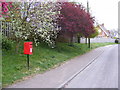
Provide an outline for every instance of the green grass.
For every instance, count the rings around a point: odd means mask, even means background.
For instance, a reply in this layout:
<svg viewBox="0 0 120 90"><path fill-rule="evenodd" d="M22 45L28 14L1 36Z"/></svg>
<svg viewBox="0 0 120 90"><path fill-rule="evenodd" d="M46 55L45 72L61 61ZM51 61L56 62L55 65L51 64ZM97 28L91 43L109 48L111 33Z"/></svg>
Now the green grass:
<svg viewBox="0 0 120 90"><path fill-rule="evenodd" d="M54 68L58 66L65 61L66 61L74 57L85 53L91 50L92 49L102 46L113 44L114 43L97 43L91 44L91 49L87 48L88 46L85 44L79 44L75 43L74 46L70 46L66 43L59 43L56 48L52 49L48 47L46 46L48 45L41 44L37 47L34 47L33 51L33 55L30 55L30 69L28 72L27 68L26 59L26 55L23 54L23 46L22 44L19 50L19 54L17 54L15 53L15 49L8 51L3 50L2 57L2 63L3 73L2 77L3 81L2 80L3 87L5 87L11 84L16 82L17 81L27 78L26 76L30 76L38 73L42 73L52 68ZM13 45L13 49L15 46L16 45Z"/></svg>

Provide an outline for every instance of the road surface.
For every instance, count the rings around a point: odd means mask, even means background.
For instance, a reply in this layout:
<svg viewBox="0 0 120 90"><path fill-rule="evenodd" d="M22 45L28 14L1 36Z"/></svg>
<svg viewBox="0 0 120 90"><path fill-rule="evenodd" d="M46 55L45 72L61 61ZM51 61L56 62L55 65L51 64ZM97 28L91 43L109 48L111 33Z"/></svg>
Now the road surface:
<svg viewBox="0 0 120 90"><path fill-rule="evenodd" d="M64 88L118 88L118 45L113 45L113 46L103 52L92 64L87 67L86 68L86 69L81 72L64 86Z"/></svg>

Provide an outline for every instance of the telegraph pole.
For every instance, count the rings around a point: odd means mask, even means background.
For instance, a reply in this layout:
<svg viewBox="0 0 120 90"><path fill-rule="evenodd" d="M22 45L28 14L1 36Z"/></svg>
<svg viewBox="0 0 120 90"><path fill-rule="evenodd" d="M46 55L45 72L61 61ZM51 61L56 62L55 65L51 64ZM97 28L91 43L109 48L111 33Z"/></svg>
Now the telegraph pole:
<svg viewBox="0 0 120 90"><path fill-rule="evenodd" d="M89 4L88 0L87 1L87 11L89 14ZM90 37L88 37L88 46L90 49Z"/></svg>
<svg viewBox="0 0 120 90"><path fill-rule="evenodd" d="M87 11L89 14L89 4L88 0L87 1Z"/></svg>

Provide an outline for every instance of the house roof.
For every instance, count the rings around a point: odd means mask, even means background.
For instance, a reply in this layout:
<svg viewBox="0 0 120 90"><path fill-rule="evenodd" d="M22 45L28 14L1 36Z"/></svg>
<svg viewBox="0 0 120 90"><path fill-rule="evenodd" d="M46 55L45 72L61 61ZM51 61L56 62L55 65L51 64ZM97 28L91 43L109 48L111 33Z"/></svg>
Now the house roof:
<svg viewBox="0 0 120 90"><path fill-rule="evenodd" d="M104 24L100 24L102 25L98 24L99 28L108 36L109 36L108 30L104 27Z"/></svg>

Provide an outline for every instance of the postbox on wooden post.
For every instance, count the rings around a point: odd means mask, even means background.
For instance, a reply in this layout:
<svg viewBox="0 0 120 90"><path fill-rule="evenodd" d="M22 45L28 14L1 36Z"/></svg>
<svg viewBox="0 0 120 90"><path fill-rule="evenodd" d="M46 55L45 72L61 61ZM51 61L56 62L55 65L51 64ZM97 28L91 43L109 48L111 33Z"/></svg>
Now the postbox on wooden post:
<svg viewBox="0 0 120 90"><path fill-rule="evenodd" d="M29 71L29 55L32 55L32 48L33 50L32 42L24 42L24 54L28 55L27 56L27 59L28 69Z"/></svg>

